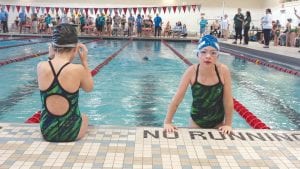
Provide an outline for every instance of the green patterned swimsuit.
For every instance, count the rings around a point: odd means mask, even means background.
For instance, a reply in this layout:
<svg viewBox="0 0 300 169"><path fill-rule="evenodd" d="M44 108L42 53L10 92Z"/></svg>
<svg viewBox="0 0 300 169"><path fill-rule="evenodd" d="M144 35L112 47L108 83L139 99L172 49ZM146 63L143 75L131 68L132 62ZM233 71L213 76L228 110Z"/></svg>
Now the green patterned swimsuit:
<svg viewBox="0 0 300 169"><path fill-rule="evenodd" d="M40 124L41 132L45 140L53 142L68 142L76 140L80 130L82 120L78 105L79 90L73 93L70 93L63 89L58 80L58 77L63 68L70 63L67 63L61 67L57 74L56 73L50 60L49 63L54 76L54 80L48 89L43 91L40 91L42 104L42 109L41 120ZM47 108L46 101L47 97L51 96L58 95L65 98L69 104L69 109L65 114L61 116L53 115Z"/></svg>
<svg viewBox="0 0 300 169"><path fill-rule="evenodd" d="M199 83L197 79L198 75L199 65L197 67L195 82L191 87L193 99L192 107L191 112L191 117L193 120L199 127L204 128L213 128L223 122L225 114L223 102L223 85L220 79L219 73L216 66L215 65L215 70L219 81L217 84L209 86L205 85Z"/></svg>

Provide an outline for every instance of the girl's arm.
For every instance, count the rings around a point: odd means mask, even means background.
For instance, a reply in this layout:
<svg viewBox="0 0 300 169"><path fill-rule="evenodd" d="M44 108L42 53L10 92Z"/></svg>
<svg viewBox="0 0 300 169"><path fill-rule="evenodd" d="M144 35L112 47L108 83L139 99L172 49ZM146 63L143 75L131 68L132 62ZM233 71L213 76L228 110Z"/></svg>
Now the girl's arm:
<svg viewBox="0 0 300 169"><path fill-rule="evenodd" d="M223 126L219 128L223 133L227 133L228 134L231 132L232 128L233 107L233 103L231 78L230 72L227 66L223 65L224 86L223 101L225 112L225 117L224 126Z"/></svg>
<svg viewBox="0 0 300 169"><path fill-rule="evenodd" d="M164 130L166 130L168 132L172 132L177 129L176 128L176 127L172 125L172 121L175 113L179 105L183 99L185 95L187 89L191 81L190 79L193 69L194 71L194 66L190 66L186 71L183 76L179 85L178 89L171 102L169 105L167 114L164 121Z"/></svg>

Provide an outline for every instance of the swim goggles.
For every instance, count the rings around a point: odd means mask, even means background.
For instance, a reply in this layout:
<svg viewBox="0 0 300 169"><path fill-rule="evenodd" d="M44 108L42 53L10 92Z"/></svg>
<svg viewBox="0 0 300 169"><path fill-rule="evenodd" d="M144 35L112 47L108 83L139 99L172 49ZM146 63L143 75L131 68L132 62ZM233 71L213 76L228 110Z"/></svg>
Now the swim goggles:
<svg viewBox="0 0 300 169"><path fill-rule="evenodd" d="M73 48L77 47L77 43L71 44L60 45L53 42L52 41L51 45L56 47L65 48Z"/></svg>

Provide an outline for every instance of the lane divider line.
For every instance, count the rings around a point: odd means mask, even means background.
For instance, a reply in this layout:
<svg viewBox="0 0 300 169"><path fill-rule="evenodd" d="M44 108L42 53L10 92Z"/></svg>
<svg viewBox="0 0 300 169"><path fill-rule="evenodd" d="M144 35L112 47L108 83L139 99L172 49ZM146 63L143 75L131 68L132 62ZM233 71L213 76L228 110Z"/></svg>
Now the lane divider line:
<svg viewBox="0 0 300 169"><path fill-rule="evenodd" d="M227 53L234 56L244 60L246 60L250 62L264 66L266 66L277 70L283 72L293 75L300 76L300 72L299 71L288 68L283 67L273 63L270 63L261 59L251 57L243 54L239 54L232 51L228 49L221 48L221 52Z"/></svg>
<svg viewBox="0 0 300 169"><path fill-rule="evenodd" d="M239 115L245 119L245 120L252 128L257 129L271 129L266 124L259 119L251 112L248 109L235 99L233 97L234 107L235 111L239 113ZM193 64L181 54L175 49L171 46L164 40L162 40L163 44L165 45L171 50L182 60L188 65L190 66Z"/></svg>
<svg viewBox="0 0 300 169"><path fill-rule="evenodd" d="M94 77L100 70L101 69L106 65L113 59L126 47L132 42L132 39L129 40L131 41L129 41L125 44L118 50L114 53L105 59L102 63L98 65L91 71L91 75ZM29 118L24 122L26 123L39 123L40 121L41 116L41 112L40 110L35 113Z"/></svg>
<svg viewBox="0 0 300 169"><path fill-rule="evenodd" d="M113 59L126 47L132 42L132 39L129 40L131 41L129 41L125 44L117 51L108 57L100 64L95 67L91 72L92 76L95 76L100 70L101 69L106 65Z"/></svg>
<svg viewBox="0 0 300 169"><path fill-rule="evenodd" d="M40 38L36 36L31 36L33 37L25 37L13 39L1 39L1 42L3 42L15 40L20 40L33 39Z"/></svg>
<svg viewBox="0 0 300 169"><path fill-rule="evenodd" d="M32 54L25 56L18 57L10 59L4 60L5 61L0 61L0 67L5 65L17 62L24 61L28 59L38 57L44 55L48 53L48 51L43 51L45 52L41 52L33 54ZM94 40L87 42L83 43L85 44L90 43L102 40L103 39L96 39L98 40Z"/></svg>
<svg viewBox="0 0 300 169"><path fill-rule="evenodd" d="M24 46L36 44L42 43L46 43L52 41L50 40L45 40L47 41L36 42L21 44L12 45L8 46L4 46L0 47L0 49L5 49L15 47Z"/></svg>

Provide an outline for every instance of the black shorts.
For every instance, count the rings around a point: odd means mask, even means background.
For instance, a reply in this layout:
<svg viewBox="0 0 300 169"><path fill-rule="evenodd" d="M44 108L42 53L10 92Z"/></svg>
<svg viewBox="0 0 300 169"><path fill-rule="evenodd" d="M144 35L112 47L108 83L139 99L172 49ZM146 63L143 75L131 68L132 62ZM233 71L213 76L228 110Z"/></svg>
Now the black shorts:
<svg viewBox="0 0 300 169"><path fill-rule="evenodd" d="M96 26L98 32L99 30L100 32L100 27L102 26Z"/></svg>

